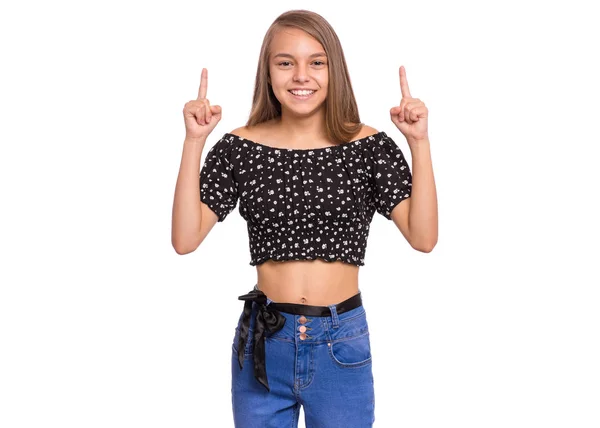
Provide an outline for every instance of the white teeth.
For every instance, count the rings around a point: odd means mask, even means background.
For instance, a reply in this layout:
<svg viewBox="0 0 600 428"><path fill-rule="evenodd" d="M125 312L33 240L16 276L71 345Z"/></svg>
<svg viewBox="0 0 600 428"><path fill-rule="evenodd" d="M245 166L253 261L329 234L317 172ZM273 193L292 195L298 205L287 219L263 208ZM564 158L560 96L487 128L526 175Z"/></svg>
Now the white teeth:
<svg viewBox="0 0 600 428"><path fill-rule="evenodd" d="M315 92L313 91L308 91L304 90L298 91L293 90L289 92L293 93L294 95L305 96L310 95Z"/></svg>

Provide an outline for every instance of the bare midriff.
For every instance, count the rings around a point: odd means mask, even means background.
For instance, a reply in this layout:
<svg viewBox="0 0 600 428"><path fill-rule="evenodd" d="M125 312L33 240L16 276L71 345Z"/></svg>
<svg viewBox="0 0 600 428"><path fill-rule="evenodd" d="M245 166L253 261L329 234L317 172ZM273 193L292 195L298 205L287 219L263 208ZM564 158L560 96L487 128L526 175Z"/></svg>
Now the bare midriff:
<svg viewBox="0 0 600 428"><path fill-rule="evenodd" d="M354 265L339 261L328 262L320 259L313 260L299 260L279 261L269 260L257 266L257 288L275 303L291 303L321 306L325 306L342 302L358 293L358 278L359 266Z"/></svg>

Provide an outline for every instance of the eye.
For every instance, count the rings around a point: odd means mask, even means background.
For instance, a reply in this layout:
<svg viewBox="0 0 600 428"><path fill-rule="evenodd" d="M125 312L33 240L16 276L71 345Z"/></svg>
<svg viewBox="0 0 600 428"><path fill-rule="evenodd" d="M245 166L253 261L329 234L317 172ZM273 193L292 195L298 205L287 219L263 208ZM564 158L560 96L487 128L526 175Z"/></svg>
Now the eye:
<svg viewBox="0 0 600 428"><path fill-rule="evenodd" d="M312 62L314 63L312 64L316 64L318 66L326 65L324 61L317 60ZM283 61L278 63L279 66L286 66L290 64L290 61Z"/></svg>

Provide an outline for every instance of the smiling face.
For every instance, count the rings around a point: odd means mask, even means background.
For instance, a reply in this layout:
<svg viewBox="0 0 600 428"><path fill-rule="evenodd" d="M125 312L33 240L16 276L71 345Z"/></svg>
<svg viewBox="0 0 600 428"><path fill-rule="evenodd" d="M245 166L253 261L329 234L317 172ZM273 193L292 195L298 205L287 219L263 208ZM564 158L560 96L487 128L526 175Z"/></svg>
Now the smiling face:
<svg viewBox="0 0 600 428"><path fill-rule="evenodd" d="M318 41L304 31L294 28L284 28L276 33L270 47L269 64L270 82L274 93L281 105L283 114L290 114L304 116L312 115L324 108L328 90L328 60L323 47Z"/></svg>

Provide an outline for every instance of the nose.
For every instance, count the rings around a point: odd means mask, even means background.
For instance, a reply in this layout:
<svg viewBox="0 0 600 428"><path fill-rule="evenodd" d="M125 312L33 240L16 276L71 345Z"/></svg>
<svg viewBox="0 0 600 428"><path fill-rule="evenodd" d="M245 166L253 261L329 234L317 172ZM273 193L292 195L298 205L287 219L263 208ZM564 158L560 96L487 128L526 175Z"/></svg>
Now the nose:
<svg viewBox="0 0 600 428"><path fill-rule="evenodd" d="M294 81L300 82L304 82L309 81L308 70L307 66L303 65L304 64L300 64L296 67L294 75Z"/></svg>

